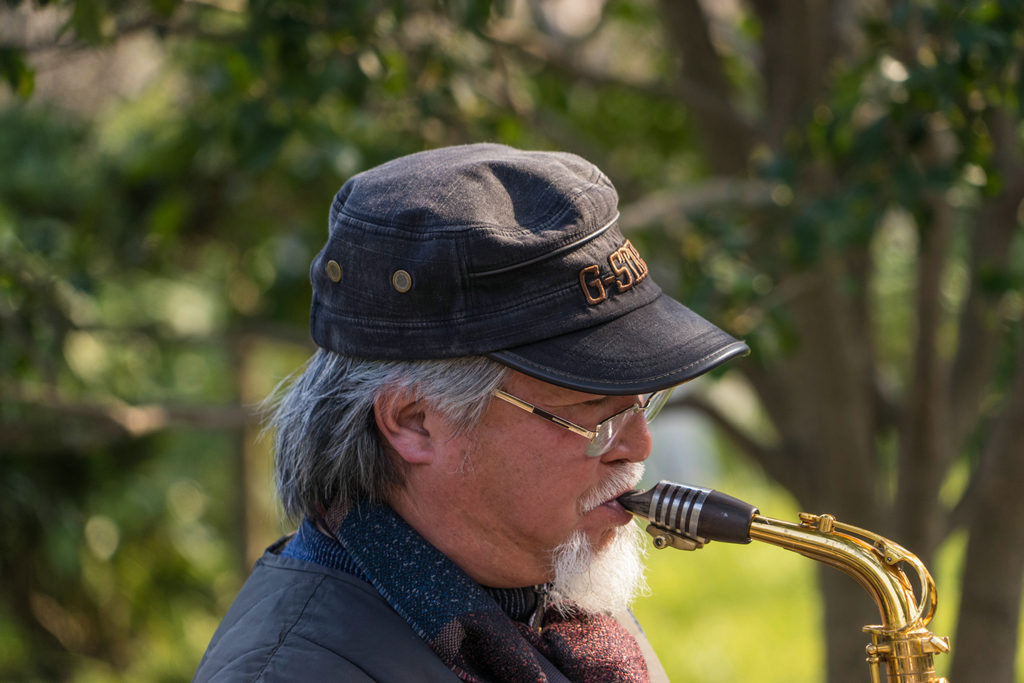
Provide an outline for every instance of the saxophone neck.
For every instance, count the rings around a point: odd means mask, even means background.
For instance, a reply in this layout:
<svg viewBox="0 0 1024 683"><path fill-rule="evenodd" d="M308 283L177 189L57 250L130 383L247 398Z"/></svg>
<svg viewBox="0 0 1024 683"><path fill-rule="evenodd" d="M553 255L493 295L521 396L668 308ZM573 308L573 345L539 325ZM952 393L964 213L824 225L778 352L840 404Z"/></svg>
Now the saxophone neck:
<svg viewBox="0 0 1024 683"><path fill-rule="evenodd" d="M837 521L833 516L802 513L799 524L756 515L752 521L750 535L752 539L787 549L836 568L858 581L872 597L878 607L882 621L880 629L892 632L925 627L932 618L937 602L937 592L931 575L917 557L897 544L869 531ZM922 594L919 599L902 566L910 566L919 577Z"/></svg>
<svg viewBox="0 0 1024 683"><path fill-rule="evenodd" d="M875 601L882 619L881 625L863 627L872 639L866 650L872 683L948 683L946 679L936 676L932 655L950 652L948 639L934 635L926 627L933 615L937 604L937 591L930 573L915 555L890 540L863 529L839 522L833 516L802 513L798 524L755 515L751 523L750 538L793 551L842 571L859 582ZM905 565L917 574L921 591L919 599L904 570Z"/></svg>

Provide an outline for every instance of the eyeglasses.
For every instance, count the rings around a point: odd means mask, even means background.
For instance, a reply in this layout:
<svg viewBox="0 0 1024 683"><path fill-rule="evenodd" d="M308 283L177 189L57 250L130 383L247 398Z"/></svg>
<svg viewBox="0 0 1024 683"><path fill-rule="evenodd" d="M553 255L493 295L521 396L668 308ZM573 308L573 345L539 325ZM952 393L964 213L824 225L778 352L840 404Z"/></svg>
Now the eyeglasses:
<svg viewBox="0 0 1024 683"><path fill-rule="evenodd" d="M649 394L642 395L643 401L626 408L601 421L594 430L589 430L565 419L552 414L528 402L513 396L501 390L494 390L493 395L525 411L529 412L590 440L584 452L589 457L598 457L608 451L623 428L632 417L643 411L646 422L650 423L661 410L672 392L672 387Z"/></svg>

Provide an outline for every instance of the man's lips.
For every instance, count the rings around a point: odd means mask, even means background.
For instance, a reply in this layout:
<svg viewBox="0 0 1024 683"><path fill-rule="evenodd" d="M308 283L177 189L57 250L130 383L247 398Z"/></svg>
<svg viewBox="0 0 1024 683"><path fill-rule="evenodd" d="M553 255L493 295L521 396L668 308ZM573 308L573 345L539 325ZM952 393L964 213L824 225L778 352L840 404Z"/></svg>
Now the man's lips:
<svg viewBox="0 0 1024 683"><path fill-rule="evenodd" d="M632 518L632 514L626 510L618 500L618 497L623 493L632 489L626 489L625 491L610 498L596 507L595 511L599 510L610 517L612 522L618 525L623 525L629 522Z"/></svg>
<svg viewBox="0 0 1024 683"><path fill-rule="evenodd" d="M600 507L604 507L609 506L614 508L617 506L622 507L618 500L624 494L634 490L632 487L631 488L627 488L611 496L605 500L599 503L593 504L588 508L584 508L584 514Z"/></svg>
<svg viewBox="0 0 1024 683"><path fill-rule="evenodd" d="M621 510L625 511L625 509L617 499L612 499L602 504L601 507L605 507L615 511Z"/></svg>

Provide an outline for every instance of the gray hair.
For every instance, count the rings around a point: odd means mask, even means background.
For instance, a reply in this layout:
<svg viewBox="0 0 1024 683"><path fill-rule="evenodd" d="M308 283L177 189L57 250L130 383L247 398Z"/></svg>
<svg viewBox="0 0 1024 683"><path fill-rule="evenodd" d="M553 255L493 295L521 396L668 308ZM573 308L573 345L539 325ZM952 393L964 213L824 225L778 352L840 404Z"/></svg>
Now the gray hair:
<svg viewBox="0 0 1024 683"><path fill-rule="evenodd" d="M334 502L346 507L358 501L384 502L404 483L404 471L399 462L385 452L374 418L374 400L385 390L409 391L440 412L459 434L467 432L479 421L494 389L500 386L508 370L503 366L482 356L422 361L376 361L347 357L321 348L310 358L300 375L281 382L265 403L268 430L274 429L276 487L285 513L291 517L314 516Z"/></svg>

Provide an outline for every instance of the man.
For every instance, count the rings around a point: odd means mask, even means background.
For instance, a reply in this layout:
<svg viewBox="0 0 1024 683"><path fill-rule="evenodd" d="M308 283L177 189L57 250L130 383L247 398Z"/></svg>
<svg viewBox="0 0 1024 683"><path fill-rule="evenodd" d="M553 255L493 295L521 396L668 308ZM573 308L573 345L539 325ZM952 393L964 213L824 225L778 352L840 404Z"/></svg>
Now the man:
<svg viewBox="0 0 1024 683"><path fill-rule="evenodd" d="M638 251L618 231L617 192L599 169L575 155L480 144L435 150L403 157L353 177L338 193L330 210L328 243L312 263L311 333L320 349L274 405L277 486L286 513L304 520L296 534L268 549L215 634L196 674L196 680L511 681L646 681L658 665L627 609L643 578L637 529L615 497L637 485L651 445L647 425L672 388L748 350L746 346L659 291Z"/></svg>

